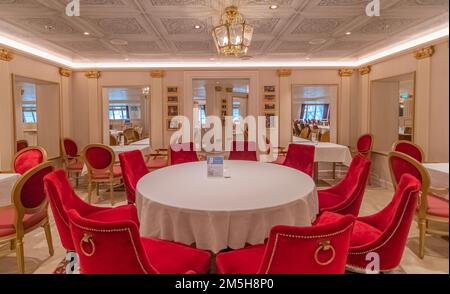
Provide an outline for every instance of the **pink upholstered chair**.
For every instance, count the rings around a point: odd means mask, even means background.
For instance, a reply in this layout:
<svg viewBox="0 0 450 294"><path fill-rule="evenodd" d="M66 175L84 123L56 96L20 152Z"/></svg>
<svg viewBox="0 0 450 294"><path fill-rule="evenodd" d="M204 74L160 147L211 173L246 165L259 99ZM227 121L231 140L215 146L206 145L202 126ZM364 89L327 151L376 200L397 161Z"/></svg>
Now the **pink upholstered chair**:
<svg viewBox="0 0 450 294"><path fill-rule="evenodd" d="M333 223L311 227L302 227L276 226L271 230L267 244L250 246L245 248L223 253L219 253L216 258L217 272L221 274L344 274L345 268L352 230L354 220L354 216L349 215L342 218Z"/></svg>
<svg viewBox="0 0 450 294"><path fill-rule="evenodd" d="M354 157L346 175L342 180L332 187L321 190L318 191L319 204L320 212L329 211L342 214L342 215L351 214L355 216L358 216L362 201L369 175L370 171L371 161L362 155L358 155Z"/></svg>
<svg viewBox="0 0 450 294"><path fill-rule="evenodd" d="M449 205L448 200L430 193L430 177L426 168L418 161L409 155L394 151L389 153L388 160L391 172L392 181L394 186L398 186L401 178L404 174L409 174L418 179L421 183L421 189L419 207L417 212L420 235L419 236L419 257L423 258L425 254L425 244L426 234L433 234L447 236L449 235L448 230L439 230L433 229L428 226L428 222L435 222L449 224Z"/></svg>
<svg viewBox="0 0 450 294"><path fill-rule="evenodd" d="M69 224L69 220L67 214L68 210L75 209L79 214L84 216L93 215L100 216L106 220L130 220L134 222L139 226L139 222L135 205L126 205L113 208L93 206L86 203L75 193L64 171L62 170L57 170L45 176L44 182L46 193L49 199L56 225L62 245L68 251L75 251L75 246L72 239Z"/></svg>
<svg viewBox="0 0 450 294"><path fill-rule="evenodd" d="M71 234L80 263L80 272L86 274L160 274L207 273L210 262L210 256L208 252L177 243L156 239L140 237L138 226L131 220L105 220L101 217L94 215L87 217L82 217L74 210L70 210L68 214L70 222Z"/></svg>
<svg viewBox="0 0 450 294"><path fill-rule="evenodd" d="M370 134L366 134L361 136L360 136L357 141L357 150L358 154L365 156L365 157L370 159L373 145L373 136Z"/></svg>
<svg viewBox="0 0 450 294"><path fill-rule="evenodd" d="M13 172L21 174L25 173L29 170L46 161L47 159L47 154L44 148L35 146L31 146L33 147L28 147L21 150L16 154L13 160L12 164L12 168Z"/></svg>
<svg viewBox="0 0 450 294"><path fill-rule="evenodd" d="M65 166L66 171L69 177L72 172L75 176L77 187L78 183L79 177L83 169L84 165L81 155L78 154L78 147L75 141L71 139L67 138L63 138L61 141L61 148Z"/></svg>
<svg viewBox="0 0 450 294"><path fill-rule="evenodd" d="M83 149L83 159L87 166L88 170L88 199L91 204L91 200L93 185L94 183L97 187L97 192L99 188L99 184L104 183L109 184L109 188L111 205L114 205L114 200L113 196L114 188L114 183L119 183L122 179L122 172L120 166L115 165L115 152L108 146L100 144L90 144Z"/></svg>
<svg viewBox="0 0 450 294"><path fill-rule="evenodd" d="M256 142L240 141L233 141L232 144L232 149L230 152L228 159L231 160L238 160L253 161L257 161Z"/></svg>
<svg viewBox="0 0 450 294"><path fill-rule="evenodd" d="M187 143L178 143L170 145L169 159L170 165L174 165L183 163L194 162L198 161L198 157L196 152L194 149L194 144L191 142Z"/></svg>
<svg viewBox="0 0 450 294"><path fill-rule="evenodd" d="M288 147L287 155L282 165L289 167L294 168L302 172L303 172L312 177L314 170L314 164L315 148L313 145L301 144L290 144Z"/></svg>
<svg viewBox="0 0 450 294"><path fill-rule="evenodd" d="M379 212L370 216L358 217L355 222L351 239L349 252L347 262L347 268L352 271L364 273L368 264L373 260L367 259L368 253L376 253L379 257L380 272L390 271L396 268L400 263L405 247L411 225L417 205L420 186L419 181L414 177L408 174L402 176L392 201L383 209ZM342 215L330 212L326 212L321 215L316 224L324 224L335 221L342 218Z"/></svg>
<svg viewBox="0 0 450 294"><path fill-rule="evenodd" d="M406 141L402 140L397 142L393 144L392 150L406 154L412 157L416 160L421 163L424 162L424 153L421 147L420 146L409 141Z"/></svg>
<svg viewBox="0 0 450 294"><path fill-rule="evenodd" d="M145 162L141 150L135 150L119 154L119 158L122 171L127 199L129 204L135 203L136 196L135 195L136 191L135 191L138 180L149 172L149 170Z"/></svg>
<svg viewBox="0 0 450 294"><path fill-rule="evenodd" d="M20 274L25 272L24 252L24 244L23 239L26 234L40 227L43 227L45 234L50 255L52 256L54 252L48 214L48 202L44 190L43 178L54 169L50 162L45 162L34 167L25 172L18 180L14 186L12 193L12 205L0 206L0 243L8 241L11 243L11 248L16 250L16 255Z"/></svg>

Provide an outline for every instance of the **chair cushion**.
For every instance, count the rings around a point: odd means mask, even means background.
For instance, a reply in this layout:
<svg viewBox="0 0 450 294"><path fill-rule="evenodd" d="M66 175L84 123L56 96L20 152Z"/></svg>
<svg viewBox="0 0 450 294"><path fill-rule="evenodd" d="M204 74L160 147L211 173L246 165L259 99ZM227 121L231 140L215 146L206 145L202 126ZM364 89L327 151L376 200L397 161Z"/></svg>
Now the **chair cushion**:
<svg viewBox="0 0 450 294"><path fill-rule="evenodd" d="M146 164L148 169L152 169L150 170L162 168L168 166L168 162L167 158L153 158L155 159L150 159Z"/></svg>
<svg viewBox="0 0 450 294"><path fill-rule="evenodd" d="M16 211L13 205L9 205L2 209L0 213L0 236L6 236L11 235L15 233L15 227L14 227ZM23 221L25 230L37 224L41 221L47 217L47 210L43 210L39 212L34 214L28 214L24 215Z"/></svg>
<svg viewBox="0 0 450 294"><path fill-rule="evenodd" d="M427 214L434 216L445 217L449 217L449 201L440 197L429 194L427 198L428 203L428 207Z"/></svg>
<svg viewBox="0 0 450 294"><path fill-rule="evenodd" d="M228 252L219 253L216 258L216 263L217 273L222 274L256 274L260 267L265 250L266 246L265 244L260 244Z"/></svg>
<svg viewBox="0 0 450 294"><path fill-rule="evenodd" d="M131 220L139 226L139 221L136 208L134 205L124 205L113 208L109 209L104 209L94 213L90 214L85 218L87 218L108 223L109 222L124 220Z"/></svg>
<svg viewBox="0 0 450 294"><path fill-rule="evenodd" d="M150 264L152 264L161 274L176 274L185 273L189 271L193 271L200 274L207 273L210 263L210 255L208 252L190 247L186 245L174 242L150 238L141 237L142 244Z"/></svg>
<svg viewBox="0 0 450 294"><path fill-rule="evenodd" d="M81 171L83 169L84 165L85 164L81 161L74 159L76 160L70 160L70 161L67 166L67 169L70 170L79 170Z"/></svg>
<svg viewBox="0 0 450 294"><path fill-rule="evenodd" d="M356 220L353 229L350 245L350 247L354 247L362 245L367 244L375 240L381 236L382 232L376 228L370 225L360 221ZM337 221L344 216L339 214L331 212L323 212L314 224L315 225L332 223Z"/></svg>
<svg viewBox="0 0 450 294"><path fill-rule="evenodd" d="M93 179L97 179L95 180L102 179L109 179L110 173L109 171L104 171L106 172L97 172L93 174ZM114 166L113 167L113 174L114 178L118 178L122 176L122 171L120 166L116 165Z"/></svg>
<svg viewBox="0 0 450 294"><path fill-rule="evenodd" d="M345 195L337 194L319 190L318 192L319 208L322 209L326 209L332 207L341 203L345 200Z"/></svg>

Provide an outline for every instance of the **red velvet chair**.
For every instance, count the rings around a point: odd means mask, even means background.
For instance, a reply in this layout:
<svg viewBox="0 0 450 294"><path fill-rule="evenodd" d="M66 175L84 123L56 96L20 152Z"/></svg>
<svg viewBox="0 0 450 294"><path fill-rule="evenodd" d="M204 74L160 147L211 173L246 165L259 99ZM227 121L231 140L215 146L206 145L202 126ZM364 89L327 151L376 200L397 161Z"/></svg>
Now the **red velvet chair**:
<svg viewBox="0 0 450 294"><path fill-rule="evenodd" d="M403 254L411 225L417 205L420 186L420 182L413 176L405 174L401 179L394 196L391 202L382 210L376 214L357 218L353 230L347 262L347 268L352 271L363 273L371 260L366 260L368 253L377 253L379 256L380 268L380 272L394 270L399 264ZM336 221L344 216L330 212L326 212L321 215L316 224L320 225Z"/></svg>
<svg viewBox="0 0 450 294"><path fill-rule="evenodd" d="M93 214L87 218L81 216L74 210L68 211L72 237L80 263L80 272L86 274L154 274L158 273L169 274L198 273L207 273L210 262L210 256L208 252L177 243L156 239L140 237L138 226L132 221L127 220L117 221L106 220Z"/></svg>
<svg viewBox="0 0 450 294"><path fill-rule="evenodd" d="M217 272L221 274L343 274L345 271L345 266L350 242L350 238L354 221L354 217L349 215L342 218L334 223L311 227L302 227L276 226L271 230L267 244L250 246L245 248L223 253L219 253L216 258Z"/></svg>
<svg viewBox="0 0 450 294"><path fill-rule="evenodd" d="M71 174L75 174L76 184L78 186L79 177L83 169L84 165L82 158L82 156L78 154L78 147L75 141L71 139L67 138L63 138L61 141L61 149L64 161L65 166L68 176Z"/></svg>
<svg viewBox="0 0 450 294"><path fill-rule="evenodd" d="M430 192L430 177L427 169L418 161L409 155L394 151L389 153L388 160L391 172L392 181L395 187L399 184L401 177L405 174L410 174L417 178L421 183L421 188L419 208L417 212L419 229L419 250L418 257L423 258L425 254L425 244L426 234L433 234L445 236L449 235L448 230L439 230L429 227L429 222L436 222L449 225L449 205L448 200L438 196Z"/></svg>
<svg viewBox="0 0 450 294"><path fill-rule="evenodd" d="M373 145L373 136L370 134L367 134L360 136L357 141L357 153L370 159L372 149Z"/></svg>
<svg viewBox="0 0 450 294"><path fill-rule="evenodd" d="M83 201L74 191L64 171L65 170L57 170L50 173L44 177L45 192L50 200L50 204L59 234L62 245L68 251L76 251L72 239L69 226L69 220L66 212L71 209L75 209L82 216L94 215L100 216L106 220L117 220L119 219L130 220L134 222L139 226L139 222L135 205L126 205L113 208L93 206Z"/></svg>
<svg viewBox="0 0 450 294"><path fill-rule="evenodd" d="M392 150L406 154L410 156L419 162L422 163L424 162L424 153L421 147L420 146L409 141L401 140L393 144Z"/></svg>
<svg viewBox="0 0 450 294"><path fill-rule="evenodd" d="M172 144L170 145L169 158L170 165L174 165L183 163L194 162L198 161L198 157L196 152L194 149L194 144L191 142L187 143L180 143Z"/></svg>
<svg viewBox="0 0 450 294"><path fill-rule="evenodd" d="M242 141L236 142L238 141L233 141L232 144L232 150L230 151L228 159L231 160L238 160L253 161L257 161L256 143L254 142Z"/></svg>
<svg viewBox="0 0 450 294"><path fill-rule="evenodd" d="M22 151L21 150L26 148L29 147L28 141L26 140L17 140L16 145L16 152Z"/></svg>
<svg viewBox="0 0 450 294"><path fill-rule="evenodd" d="M12 165L12 169L14 173L23 174L40 164L47 160L47 154L45 150L41 147L34 146L32 147L28 147L21 150L16 154L13 160Z"/></svg>
<svg viewBox="0 0 450 294"><path fill-rule="evenodd" d="M111 205L114 205L114 200L113 196L114 188L114 183L120 182L122 179L122 172L120 166L115 164L115 152L108 146L100 144L90 144L83 149L83 159L87 166L88 170L88 200L91 204L91 198L94 183L97 187L97 192L99 188L99 184L104 183L109 184L109 189Z"/></svg>
<svg viewBox="0 0 450 294"><path fill-rule="evenodd" d="M287 155L282 165L293 168L305 173L310 176L313 177L314 168L314 164L315 148L313 145L299 144L290 144L288 147Z"/></svg>
<svg viewBox="0 0 450 294"><path fill-rule="evenodd" d="M141 178L149 172L148 168L145 162L141 151L139 150L132 151L126 152L119 154L119 158L122 171L127 199L129 204L135 203L136 196L135 195L136 191L135 191L137 183Z"/></svg>
<svg viewBox="0 0 450 294"><path fill-rule="evenodd" d="M44 229L50 256L53 256L54 252L48 214L48 201L45 194L43 180L44 176L51 172L53 169L52 163L46 162L34 167L23 174L18 180L14 186L12 193L12 204L4 206L0 206L0 244L9 241L11 245L11 249L15 248L19 272L25 273L24 250L24 244L23 239L26 234L40 227Z"/></svg>
<svg viewBox="0 0 450 294"><path fill-rule="evenodd" d="M333 187L321 190L318 191L319 208L320 212L329 211L342 214L342 215L351 214L355 216L358 216L370 171L371 161L363 156L362 155L358 155L354 157L346 175L342 180Z"/></svg>

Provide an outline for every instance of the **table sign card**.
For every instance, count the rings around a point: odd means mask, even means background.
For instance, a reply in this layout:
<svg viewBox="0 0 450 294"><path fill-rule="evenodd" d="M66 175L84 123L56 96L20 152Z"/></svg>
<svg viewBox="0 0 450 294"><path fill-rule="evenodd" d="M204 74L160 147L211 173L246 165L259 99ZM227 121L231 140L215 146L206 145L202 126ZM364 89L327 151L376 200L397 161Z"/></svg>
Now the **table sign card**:
<svg viewBox="0 0 450 294"><path fill-rule="evenodd" d="M224 156L207 156L207 176L210 177L223 177L224 175Z"/></svg>

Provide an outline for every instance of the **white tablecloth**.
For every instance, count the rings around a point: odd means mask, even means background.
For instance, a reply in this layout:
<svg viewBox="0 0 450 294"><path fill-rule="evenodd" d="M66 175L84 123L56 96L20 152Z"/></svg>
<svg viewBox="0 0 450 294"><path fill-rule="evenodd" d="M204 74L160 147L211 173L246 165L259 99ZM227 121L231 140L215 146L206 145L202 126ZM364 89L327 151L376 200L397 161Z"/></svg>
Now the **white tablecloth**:
<svg viewBox="0 0 450 294"><path fill-rule="evenodd" d="M128 144L131 145L146 145L150 146L150 139L148 138L144 139Z"/></svg>
<svg viewBox="0 0 450 294"><path fill-rule="evenodd" d="M0 174L0 205L6 205L11 203L11 192L14 185L20 176L20 174L16 174L15 173L11 174Z"/></svg>
<svg viewBox="0 0 450 294"><path fill-rule="evenodd" d="M342 163L349 166L352 160L351 152L347 146L326 142L319 142L315 144L311 141L296 137L294 137L293 143L298 144L307 144L315 146L315 162L331 162Z"/></svg>
<svg viewBox="0 0 450 294"><path fill-rule="evenodd" d="M431 186L435 187L436 188L449 188L449 163L424 163L426 164L422 164L425 166L429 172L431 181Z"/></svg>
<svg viewBox="0 0 450 294"><path fill-rule="evenodd" d="M190 245L196 242L196 247L217 252L228 247L235 249L244 247L246 243L253 244L262 243L269 233L271 228L276 225L309 226L314 221L318 211L317 191L314 182L309 176L294 169L275 164L245 161L225 161L225 178L207 178L207 162L188 163L172 166L155 171L145 176L138 182L136 203L140 220L141 235L175 241Z"/></svg>

